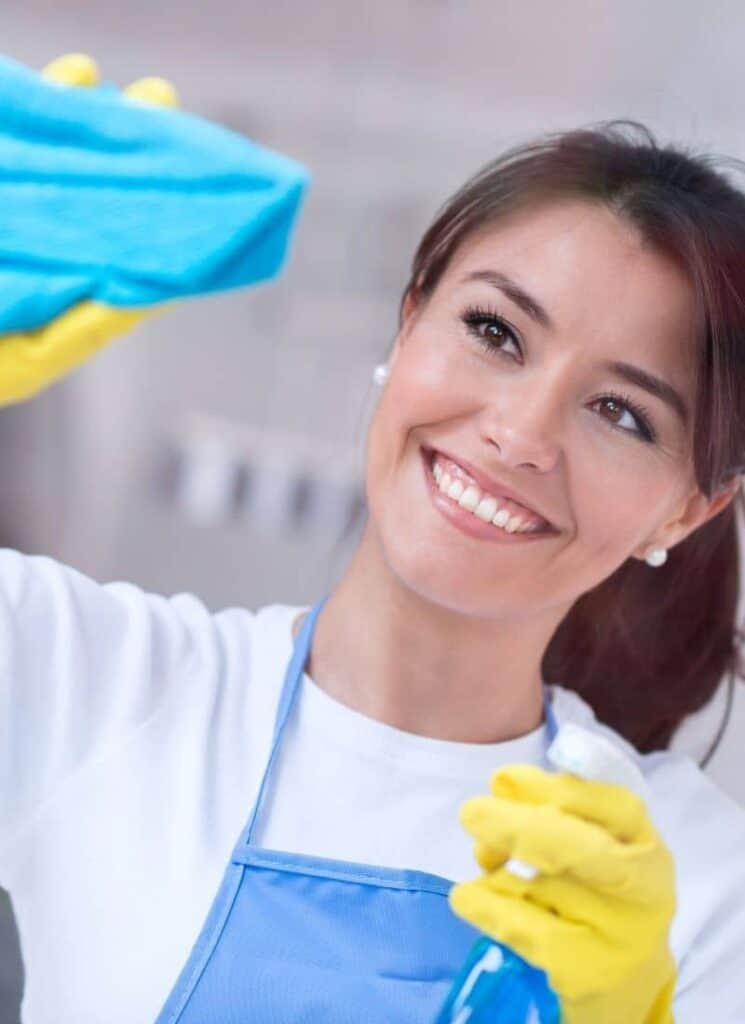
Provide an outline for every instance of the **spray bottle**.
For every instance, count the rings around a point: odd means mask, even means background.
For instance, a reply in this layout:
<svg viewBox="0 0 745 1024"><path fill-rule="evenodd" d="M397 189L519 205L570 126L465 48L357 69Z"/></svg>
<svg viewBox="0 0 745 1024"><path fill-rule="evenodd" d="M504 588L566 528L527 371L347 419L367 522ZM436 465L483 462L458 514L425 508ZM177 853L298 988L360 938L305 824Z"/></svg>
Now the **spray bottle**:
<svg viewBox="0 0 745 1024"><path fill-rule="evenodd" d="M525 961L505 945L484 936L475 944L457 977L434 1024L559 1024L561 1017L560 1002L550 987L546 973ZM581 778L626 786L643 799L647 796L646 783L640 770L617 746L603 736L571 723L564 723L547 751L547 759L558 770L572 773ZM539 873L533 866L512 857L503 867L520 878L532 879Z"/></svg>

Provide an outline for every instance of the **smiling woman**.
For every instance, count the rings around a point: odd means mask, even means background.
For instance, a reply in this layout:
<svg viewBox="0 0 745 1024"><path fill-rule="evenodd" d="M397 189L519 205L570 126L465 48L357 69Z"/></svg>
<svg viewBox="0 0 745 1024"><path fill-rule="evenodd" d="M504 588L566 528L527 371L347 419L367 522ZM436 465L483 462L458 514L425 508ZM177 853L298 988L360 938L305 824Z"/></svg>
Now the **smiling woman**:
<svg viewBox="0 0 745 1024"><path fill-rule="evenodd" d="M745 205L742 194L714 169L714 158L658 146L649 130L635 121L615 121L598 128L550 136L507 152L480 171L447 203L420 242L402 302L401 317L417 303L428 307L440 284L457 284L457 314L490 358L475 362L496 390L505 379L516 404L535 417L541 402L557 401L563 417L589 408L626 437L614 439L595 426L588 471L602 499L598 512L609 524L625 502L638 525L644 524L647 544L667 553L664 573L650 572L633 548L582 588L545 649L542 675L579 691L601 717L644 751L666 747L683 718L705 705L726 677L730 688L741 671L736 611L739 584L735 502L727 503L745 463L745 381L743 299L745 292ZM694 503L685 520L660 530L672 507L654 508L655 493L680 502L683 482ZM564 453L575 486L554 497L581 514L576 464ZM534 474L531 491L548 495L555 483L546 472ZM503 428L520 434L517 422L503 403ZM691 486L708 498L725 495L706 511ZM623 476L610 476L611 459L623 467ZM624 393L607 386L614 379L628 386ZM558 445L560 422L554 420L551 435ZM670 319L668 300L680 310Z"/></svg>

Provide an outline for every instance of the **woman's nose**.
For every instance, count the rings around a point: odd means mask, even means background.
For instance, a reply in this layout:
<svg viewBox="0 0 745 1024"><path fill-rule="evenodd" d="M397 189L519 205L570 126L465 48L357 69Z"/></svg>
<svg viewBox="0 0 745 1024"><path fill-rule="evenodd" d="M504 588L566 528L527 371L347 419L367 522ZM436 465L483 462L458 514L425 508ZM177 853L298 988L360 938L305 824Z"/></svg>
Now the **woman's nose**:
<svg viewBox="0 0 745 1024"><path fill-rule="evenodd" d="M486 442L497 447L505 463L516 468L527 464L542 472L549 472L556 464L561 454L562 434L559 396L551 390L541 392L522 390L512 395L510 402L494 402L483 410L481 426L482 436Z"/></svg>

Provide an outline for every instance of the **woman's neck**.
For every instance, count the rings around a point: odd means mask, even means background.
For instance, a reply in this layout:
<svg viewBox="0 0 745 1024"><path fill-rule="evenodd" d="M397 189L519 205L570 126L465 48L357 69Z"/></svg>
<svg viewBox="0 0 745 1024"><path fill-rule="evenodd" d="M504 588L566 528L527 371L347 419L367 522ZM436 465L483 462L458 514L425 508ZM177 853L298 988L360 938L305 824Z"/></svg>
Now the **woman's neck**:
<svg viewBox="0 0 745 1024"><path fill-rule="evenodd" d="M516 738L536 729L544 717L540 666L544 650L561 618L515 623L464 615L428 602L396 581L374 549L376 543L367 533L343 578L330 595L319 615L306 672L326 694L367 716L412 733L459 742L492 743Z"/></svg>

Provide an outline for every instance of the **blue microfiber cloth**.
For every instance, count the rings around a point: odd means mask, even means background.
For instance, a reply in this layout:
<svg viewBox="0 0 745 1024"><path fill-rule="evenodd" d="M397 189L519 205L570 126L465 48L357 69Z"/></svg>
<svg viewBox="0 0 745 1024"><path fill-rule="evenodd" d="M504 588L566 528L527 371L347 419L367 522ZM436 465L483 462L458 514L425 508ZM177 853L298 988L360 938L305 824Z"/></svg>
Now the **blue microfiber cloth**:
<svg viewBox="0 0 745 1024"><path fill-rule="evenodd" d="M111 85L86 88L59 85L9 59L0 56L0 334L41 327L86 298L117 307L137 307L247 285L277 274L286 256L291 230L308 182L308 173L302 166L221 127L180 111L148 105L128 98Z"/></svg>

